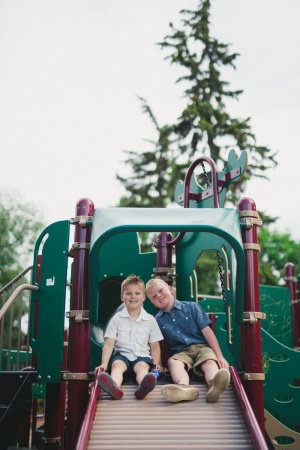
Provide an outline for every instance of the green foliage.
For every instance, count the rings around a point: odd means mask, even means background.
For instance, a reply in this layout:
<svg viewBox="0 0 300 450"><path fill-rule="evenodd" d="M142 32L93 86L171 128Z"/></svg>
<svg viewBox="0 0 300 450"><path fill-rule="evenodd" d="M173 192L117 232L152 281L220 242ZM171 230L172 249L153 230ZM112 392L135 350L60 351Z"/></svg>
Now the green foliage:
<svg viewBox="0 0 300 450"><path fill-rule="evenodd" d="M196 271L197 275L199 293L205 295L211 295L218 296L222 295L221 285L218 265L217 254L216 250L210 250L202 253L197 265Z"/></svg>
<svg viewBox="0 0 300 450"><path fill-rule="evenodd" d="M265 171L275 165L275 156L266 146L257 146L255 137L251 130L250 123L250 118L242 119L231 117L226 108L226 103L228 99L238 100L239 95L244 91L230 89L228 82L222 79L222 69L228 67L236 70L235 62L239 54L230 52L230 45L221 43L210 35L210 14L211 0L200 0L196 11L186 10L180 11L183 17L181 29L177 29L170 23L171 34L167 35L159 45L163 48L171 51L166 58L173 64L179 65L183 70L183 74L176 82L184 84L187 104L174 127L174 131L179 140L182 151L192 160L197 152L210 156L216 163L220 162L223 166L226 161L228 152L232 147L236 150L247 150L250 156L250 160L247 171L247 177L243 177L240 186L235 185L231 188L244 192L246 181L252 176L265 177ZM235 195L231 194L231 200L236 201Z"/></svg>
<svg viewBox="0 0 300 450"><path fill-rule="evenodd" d="M234 69L238 53L230 53L229 45L221 43L210 35L210 0L200 0L196 11L181 10L181 29L177 29L170 23L171 32L158 45L164 50L169 50L169 55L165 58L182 69L182 76L176 81L184 86L184 93L187 103L177 120L174 124L159 126L158 122L146 100L141 98L144 113L148 114L157 131L157 141L151 141L152 149L141 153L126 151L128 158L125 163L132 169L132 176L128 178L118 175L119 182L123 183L128 193L120 201L120 206L138 206L161 207L173 200L173 190L177 180L184 179L186 169L198 155L209 155L222 170L230 149L246 150L250 156L248 168L240 182L233 185L228 193L228 199L234 202L245 189L246 182L253 176L266 177L265 173L267 169L276 165L275 156L268 147L256 145L256 139L250 127L250 118L242 119L231 117L225 106L228 100L237 100L242 90L230 90L229 83L222 78L222 70L228 68ZM199 182L204 181L201 176Z"/></svg>
<svg viewBox="0 0 300 450"><path fill-rule="evenodd" d="M0 192L0 288L5 286L30 264L34 245L39 233L43 226L42 222L38 218L38 213L35 207L31 204L22 201L20 194L18 191L4 192ZM21 314L27 314L29 298L28 293L22 293L15 301L12 308L4 315L4 330L8 330L12 323L12 341L13 349L17 344L17 337ZM9 334L4 332L2 346L7 349ZM6 301L13 291L9 290L7 294ZM22 309L20 304L22 297ZM1 301L0 308L3 305Z"/></svg>
<svg viewBox="0 0 300 450"><path fill-rule="evenodd" d="M263 227L259 229L258 237L258 241L262 251L259 254L259 270L260 284L271 285L275 286L278 285L285 285L284 276L285 278L285 264L289 262L294 264L295 268L295 275L300 274L300 265L299 261L300 249L300 242L294 241L289 233L280 233L277 231L272 231L268 228Z"/></svg>
<svg viewBox="0 0 300 450"><path fill-rule="evenodd" d="M174 187L180 174L181 166L175 163L175 153L172 146L174 142L172 139L172 127L167 125L160 127L150 107L144 99L140 98L143 110L150 118L155 128L157 135L157 141L148 141L153 149L142 153L138 153L131 151L125 151L129 157L126 160L126 164L130 165L133 175L128 177L123 177L117 174L117 178L124 186L128 193L120 199L119 206L132 207L166 207L173 194Z"/></svg>
<svg viewBox="0 0 300 450"><path fill-rule="evenodd" d="M36 208L32 204L23 202L19 192L15 191L9 192L0 192L0 286L4 286L7 283L28 264L29 259L39 232L42 228L42 223L38 218L38 214Z"/></svg>
<svg viewBox="0 0 300 450"><path fill-rule="evenodd" d="M176 29L170 22L170 33L158 45L169 53L165 59L181 68L183 73L177 80L184 88L184 96L187 100L186 105L175 123L160 125L151 108L145 99L141 98L143 112L149 116L156 133L156 140L146 141L152 145L147 151L142 152L126 151L127 157L125 162L131 169L130 177L117 175L117 179L123 184L127 192L120 200L119 206L127 207L167 207L173 200L173 193L177 180L184 180L186 170L195 159L201 155L210 156L222 170L227 160L229 150L233 148L237 153L245 149L250 157L248 167L240 182L232 184L226 198L234 204L244 191L248 180L252 177L266 177L266 171L276 165L276 155L268 147L257 145L256 138L251 129L249 117L242 119L230 115L227 109L228 101L238 100L243 91L231 89L228 82L222 78L222 71L227 68L235 70L239 53L230 53L230 45L221 43L210 35L210 14L211 0L200 0L196 11L181 10L181 28ZM259 241L262 251L260 255L260 284L283 285L284 267L285 262L293 262L299 272L298 256L300 244L292 240L289 234L282 234L270 231L266 226L274 224L276 218L261 214L264 226L259 232ZM216 267L216 257L208 253L201 257L197 270L200 292L213 295L218 294L217 290L219 276ZM142 247L144 251L152 251L152 240L145 234L141 234ZM199 184L206 184L205 174L201 174L198 179Z"/></svg>

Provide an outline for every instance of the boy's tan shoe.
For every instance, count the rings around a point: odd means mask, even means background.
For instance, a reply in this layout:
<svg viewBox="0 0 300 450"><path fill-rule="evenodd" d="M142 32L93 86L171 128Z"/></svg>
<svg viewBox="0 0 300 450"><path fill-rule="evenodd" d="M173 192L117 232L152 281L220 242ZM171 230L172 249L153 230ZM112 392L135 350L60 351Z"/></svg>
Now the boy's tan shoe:
<svg viewBox="0 0 300 450"><path fill-rule="evenodd" d="M192 387L188 385L169 384L162 387L161 392L162 397L172 402L189 401L196 400L199 396L199 391L196 387Z"/></svg>
<svg viewBox="0 0 300 450"><path fill-rule="evenodd" d="M217 373L213 379L211 383L208 391L206 395L206 401L210 403L214 403L217 402L221 394L225 391L229 384L230 380L230 374L228 370L226 369L220 369Z"/></svg>

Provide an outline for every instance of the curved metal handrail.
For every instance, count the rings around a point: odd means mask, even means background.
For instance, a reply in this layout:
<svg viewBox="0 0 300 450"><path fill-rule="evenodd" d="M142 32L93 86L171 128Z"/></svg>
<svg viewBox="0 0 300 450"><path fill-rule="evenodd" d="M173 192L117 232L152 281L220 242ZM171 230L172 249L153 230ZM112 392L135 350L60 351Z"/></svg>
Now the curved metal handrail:
<svg viewBox="0 0 300 450"><path fill-rule="evenodd" d="M219 196L218 189L218 179L217 168L215 163L210 157L202 156L194 161L190 166L188 170L185 178L184 187L184 208L189 208L190 186L191 178L193 173L196 166L201 163L206 162L210 165L212 173L213 192L214 208L219 208L220 206ZM181 241L185 234L185 232L180 232L173 240L168 242L166 246L172 246L176 244Z"/></svg>
<svg viewBox="0 0 300 450"><path fill-rule="evenodd" d="M7 285L0 289L0 295L1 295L11 287L12 287L14 283L22 278L27 273L32 270L33 266L29 266L29 267L25 269L21 272L8 283Z"/></svg>
<svg viewBox="0 0 300 450"><path fill-rule="evenodd" d="M219 208L220 206L218 190L218 179L217 168L215 162L209 157L204 156L195 160L190 166L187 172L185 180L184 189L184 207L187 208L189 207L189 201L190 187L191 177L196 166L201 163L205 161L210 165L212 173L213 193L214 204L214 208Z"/></svg>
<svg viewBox="0 0 300 450"><path fill-rule="evenodd" d="M37 291L39 290L39 287L34 285L26 284L22 284L24 285L19 285L11 295L4 305L0 311L0 320L1 320L6 312L10 307L19 294L24 290Z"/></svg>

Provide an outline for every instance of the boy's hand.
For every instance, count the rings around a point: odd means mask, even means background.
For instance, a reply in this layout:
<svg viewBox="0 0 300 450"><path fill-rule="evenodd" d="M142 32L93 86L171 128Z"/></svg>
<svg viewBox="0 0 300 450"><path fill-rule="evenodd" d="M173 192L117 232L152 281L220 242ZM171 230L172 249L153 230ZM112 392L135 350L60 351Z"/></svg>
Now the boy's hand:
<svg viewBox="0 0 300 450"><path fill-rule="evenodd" d="M229 365L227 361L224 357L219 357L218 360L221 368L225 368L225 369L229 370Z"/></svg>
<svg viewBox="0 0 300 450"><path fill-rule="evenodd" d="M107 365L105 364L101 364L101 365L97 367L94 369L94 373L96 373L96 372L99 368L101 372L102 372L106 371L107 367Z"/></svg>

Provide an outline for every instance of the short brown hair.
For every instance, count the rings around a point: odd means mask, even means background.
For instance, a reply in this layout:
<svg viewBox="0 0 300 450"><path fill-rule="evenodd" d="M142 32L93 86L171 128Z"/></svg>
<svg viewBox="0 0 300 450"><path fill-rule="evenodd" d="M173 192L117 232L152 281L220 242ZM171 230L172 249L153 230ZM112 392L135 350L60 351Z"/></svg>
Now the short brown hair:
<svg viewBox="0 0 300 450"><path fill-rule="evenodd" d="M122 295L128 285L135 285L140 284L145 294L145 284L142 279L134 274L132 274L125 279L124 279L121 285L121 293Z"/></svg>

